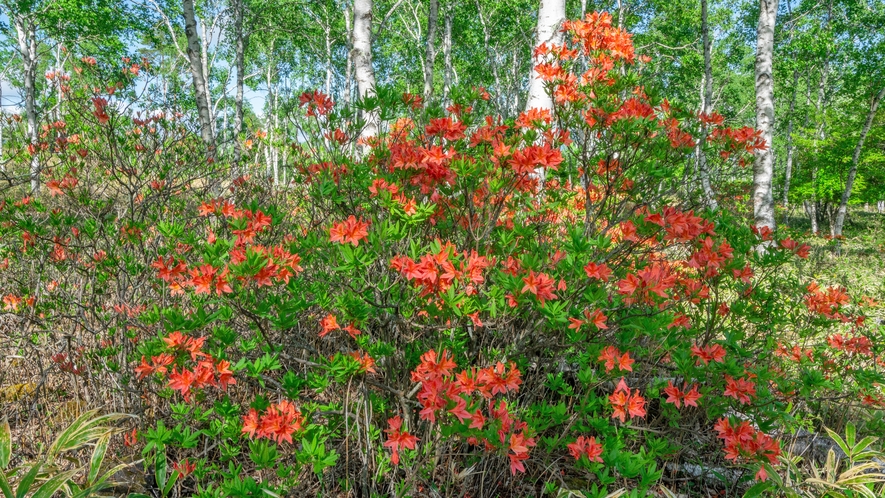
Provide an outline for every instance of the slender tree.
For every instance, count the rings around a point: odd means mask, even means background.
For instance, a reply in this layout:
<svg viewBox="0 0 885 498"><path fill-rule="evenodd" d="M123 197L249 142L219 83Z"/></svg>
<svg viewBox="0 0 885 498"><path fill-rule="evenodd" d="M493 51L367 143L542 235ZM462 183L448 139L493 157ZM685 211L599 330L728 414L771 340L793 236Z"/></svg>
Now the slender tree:
<svg viewBox="0 0 885 498"><path fill-rule="evenodd" d="M444 73L443 100L447 101L450 93L453 73L452 56L452 31L454 19L454 9L452 5L449 5L444 14L444 32L443 41L444 63Z"/></svg>
<svg viewBox="0 0 885 498"><path fill-rule="evenodd" d="M245 74L245 60L246 36L243 29L244 7L244 0L234 0L234 14L235 58L236 82L235 108L234 123L234 175L239 176L239 165L242 153L240 139L239 135L242 131L244 114L243 106Z"/></svg>
<svg viewBox="0 0 885 498"><path fill-rule="evenodd" d="M435 41L438 22L439 4L439 0L430 0L429 5L426 36L426 52L424 62L424 95L425 105L427 105L432 97L433 93L434 62L436 56Z"/></svg>
<svg viewBox="0 0 885 498"><path fill-rule="evenodd" d="M795 111L795 107L799 81L799 72L796 68L793 75L792 86L793 90L791 96L787 120L787 126L785 140L785 150L786 154L785 167L785 175L783 197L783 203L785 212L784 219L786 222L789 205L789 194L791 181L793 170L794 153L793 140L793 115Z"/></svg>
<svg viewBox="0 0 885 498"><path fill-rule="evenodd" d="M27 132L30 146L35 152L39 142L36 103L36 75L38 60L36 28L36 21L29 13L10 10L17 37L19 55L22 59L23 67L22 75L24 91L25 112L27 123ZM41 165L37 154L32 152L29 175L31 195L35 195L39 192L40 182Z"/></svg>
<svg viewBox="0 0 885 498"><path fill-rule="evenodd" d="M708 0L701 0L701 36L704 64L704 71L702 80L701 105L701 112L706 115L712 113L713 86L712 61L712 42L709 31L708 14ZM709 168L706 155L703 146L706 140L707 132L706 125L702 124L701 134L697 148L698 167L704 202L707 208L714 210L718 208L711 182Z"/></svg>
<svg viewBox="0 0 885 498"><path fill-rule="evenodd" d="M756 126L767 146L764 150L756 150L753 172L753 198L754 218L756 226L775 229L774 204L772 188L774 156L773 149L774 100L773 95L773 60L774 38L778 0L760 0L760 11L757 29L755 70L756 110Z"/></svg>
<svg viewBox="0 0 885 498"><path fill-rule="evenodd" d="M210 156L214 156L215 140L213 131L212 116L209 101L209 92L207 78L207 64L204 64L205 57L201 56L202 50L200 37L198 33L193 0L182 0L182 11L185 23L185 33L187 44L187 56L192 77L195 96L201 130L201 137L209 152Z"/></svg>
<svg viewBox="0 0 885 498"><path fill-rule="evenodd" d="M372 63L372 16L373 0L354 0L353 7L353 33L352 52L359 97L363 99L376 96L376 84L375 75ZM375 136L378 131L379 114L375 111L363 114L366 122L361 134L362 138Z"/></svg>
<svg viewBox="0 0 885 498"><path fill-rule="evenodd" d="M541 0L539 5L535 44L536 49L543 45L559 44L562 40L561 25L565 18L565 0ZM528 98L526 104L526 109L536 108L541 109L553 109L553 103L552 98L545 89L544 82L535 71L533 64L531 72ZM535 59L535 63L540 62Z"/></svg>
<svg viewBox="0 0 885 498"><path fill-rule="evenodd" d="M857 173L857 169L864 143L868 135L880 103L885 96L885 86L883 86L879 92L872 98L863 128L861 130L860 135L852 156L852 161L835 219L833 231L834 236L841 236L847 211L847 207L852 191L853 186Z"/></svg>

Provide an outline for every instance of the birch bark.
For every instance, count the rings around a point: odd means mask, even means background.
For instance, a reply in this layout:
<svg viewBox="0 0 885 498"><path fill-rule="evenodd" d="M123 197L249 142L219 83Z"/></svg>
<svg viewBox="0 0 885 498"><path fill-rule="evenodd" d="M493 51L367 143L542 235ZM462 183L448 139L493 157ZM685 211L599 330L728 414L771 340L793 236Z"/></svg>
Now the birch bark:
<svg viewBox="0 0 885 498"><path fill-rule="evenodd" d="M36 109L36 83L37 55L36 27L33 21L20 15L13 15L13 21L15 25L19 51L23 61L23 76L25 108L29 143L35 149L31 159L29 171L30 181L30 190L32 197L39 193L41 166L36 151L39 142Z"/></svg>
<svg viewBox="0 0 885 498"><path fill-rule="evenodd" d="M709 115L712 111L713 86L712 81L712 65L711 61L712 43L709 35L708 14L708 0L701 0L701 29L704 66L702 101L701 110L703 114ZM715 210L719 207L711 184L709 167L703 146L706 141L707 133L706 125L702 124L701 133L697 149L699 174L702 188L704 203L709 210Z"/></svg>
<svg viewBox="0 0 885 498"><path fill-rule="evenodd" d="M239 134L242 132L244 111L243 109L245 69L244 55L246 42L244 36L243 24L244 8L243 4L244 0L236 0L235 10L235 24L234 29L236 38L235 43L236 88L234 126L234 176L239 176L239 164L241 159L242 153Z"/></svg>
<svg viewBox="0 0 885 498"><path fill-rule="evenodd" d="M767 227L774 230L776 226L774 215L774 206L772 190L773 166L773 129L774 121L773 76L772 66L774 37L778 0L760 0L760 12L757 30L757 41L755 67L756 112L756 128L761 131L761 135L767 146L764 150L756 150L753 173L753 200L755 224L758 228Z"/></svg>
<svg viewBox="0 0 885 498"><path fill-rule="evenodd" d="M185 21L185 33L187 41L187 54L193 82L196 102L201 128L201 137L209 152L210 157L214 156L215 142L212 130L211 113L209 105L203 61L201 44L197 30L196 19L193 0L183 0L183 14Z"/></svg>
<svg viewBox="0 0 885 498"><path fill-rule="evenodd" d="M354 0L353 9L354 20L353 31L353 44L352 51L359 97L362 99L376 96L376 83L372 60L372 35L371 31L373 0ZM373 137L378 133L379 115L377 111L371 111L364 114L365 124L360 134L361 138Z"/></svg>
<svg viewBox="0 0 885 498"><path fill-rule="evenodd" d="M561 25L565 18L565 0L541 0L539 7L537 31L535 48L545 44L549 45L562 43ZM526 104L526 109L538 108L553 110L553 105L552 97L545 91L544 82L536 73L534 66L542 61L534 57L531 72L528 98Z"/></svg>
<svg viewBox="0 0 885 498"><path fill-rule="evenodd" d="M435 42L438 20L439 4L439 0L430 0L429 6L427 31L424 64L424 87L423 94L425 106L429 105L429 102L432 97L433 91L434 62L436 57Z"/></svg>
<svg viewBox="0 0 885 498"><path fill-rule="evenodd" d="M451 89L453 69L452 62L452 28L454 13L450 5L445 14L444 21L444 38L443 42L444 62L444 75L443 100L447 102Z"/></svg>

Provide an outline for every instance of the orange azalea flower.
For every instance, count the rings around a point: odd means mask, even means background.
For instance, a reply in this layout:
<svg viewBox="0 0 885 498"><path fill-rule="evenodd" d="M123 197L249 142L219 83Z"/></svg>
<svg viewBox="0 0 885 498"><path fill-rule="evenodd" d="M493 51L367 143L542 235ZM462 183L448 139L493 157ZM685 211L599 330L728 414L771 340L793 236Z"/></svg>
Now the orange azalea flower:
<svg viewBox="0 0 885 498"><path fill-rule="evenodd" d="M321 320L320 324L322 328L321 332L319 334L320 337L323 337L332 331L337 330L341 328L337 321L337 318L333 314L329 314Z"/></svg>
<svg viewBox="0 0 885 498"><path fill-rule="evenodd" d="M124 434L124 446L129 447L133 446L138 440L137 428L133 428L131 432Z"/></svg>
<svg viewBox="0 0 885 498"><path fill-rule="evenodd" d="M135 368L135 372L138 378L138 379L142 379L148 376L154 372L154 367L153 367L147 363L145 356L142 356L141 360L141 364Z"/></svg>
<svg viewBox="0 0 885 498"><path fill-rule="evenodd" d="M352 215L346 221L334 225L330 230L330 241L342 244L350 243L354 246L358 246L359 242L367 238L369 223L358 219Z"/></svg>
<svg viewBox="0 0 885 498"><path fill-rule="evenodd" d="M396 416L388 420L388 429L384 429L388 436L387 440L382 444L386 447L391 449L392 453L391 458L391 462L395 465L399 465L399 451L402 449L415 449L419 438L405 431L401 430L403 422L401 416Z"/></svg>
<svg viewBox="0 0 885 498"><path fill-rule="evenodd" d="M169 377L169 382L168 387L174 390L180 391L186 402L189 402L191 393L190 389L194 385L196 378L195 373L184 368L180 373L174 367L173 370Z"/></svg>
<svg viewBox="0 0 885 498"><path fill-rule="evenodd" d="M349 354L359 363L360 367L360 371L364 373L368 373L372 374L377 373L375 369L375 361L372 357L367 354L356 351Z"/></svg>
<svg viewBox="0 0 885 498"><path fill-rule="evenodd" d="M522 292L529 292L535 295L543 306L546 300L558 298L553 292L554 280L544 273L536 273L530 269L529 275L523 278L524 286Z"/></svg>
<svg viewBox="0 0 885 498"><path fill-rule="evenodd" d="M567 447L572 456L577 460L579 460L581 456L586 456L590 462L604 463L601 457L603 450L603 446L595 441L595 437L586 438L584 435L578 437L575 442L567 445Z"/></svg>

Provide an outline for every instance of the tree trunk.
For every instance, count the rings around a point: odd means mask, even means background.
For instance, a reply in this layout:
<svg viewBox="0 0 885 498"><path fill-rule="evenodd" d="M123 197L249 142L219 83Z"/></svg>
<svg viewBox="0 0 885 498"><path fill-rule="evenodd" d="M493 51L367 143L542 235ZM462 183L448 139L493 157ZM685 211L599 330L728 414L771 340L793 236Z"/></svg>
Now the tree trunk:
<svg viewBox="0 0 885 498"><path fill-rule="evenodd" d="M830 54L829 46L824 56L821 70L821 74L818 85L818 93L816 107L818 123L813 143L813 151L817 155L819 143L825 139L826 127L825 104L826 88L829 74ZM812 224L812 233L817 235L819 228L819 224L820 214L822 210L820 201L817 196L818 184L818 174L817 163L813 160L811 173L812 181L812 202L815 206L814 211L816 218ZM827 16L823 28L824 33L828 30L832 16L832 0L828 4Z"/></svg>
<svg viewBox="0 0 885 498"><path fill-rule="evenodd" d="M536 42L534 48L542 45L561 44L562 40L561 25L565 18L565 0L541 0L539 7ZM552 97L547 92L544 86L544 81L536 74L534 66L544 61L535 59L534 58L530 74L529 96L526 105L526 109L536 108L541 109L548 109L552 111L553 107Z"/></svg>
<svg viewBox="0 0 885 498"><path fill-rule="evenodd" d="M234 176L240 176L239 165L242 154L240 139L240 133L242 133L244 112L243 110L245 67L244 55L245 47L245 41L243 29L244 0L236 0L235 10L235 24L234 29L236 38L235 43L236 89L235 105L234 128Z"/></svg>
<svg viewBox="0 0 885 498"><path fill-rule="evenodd" d="M805 211L810 220L812 233L817 233L819 229L818 224L817 209L817 205L816 201L809 201L807 200L803 202Z"/></svg>
<svg viewBox="0 0 885 498"><path fill-rule="evenodd" d="M29 142L32 149L32 156L30 164L30 191L32 196L36 196L39 192L41 167L37 153L39 149L38 125L36 111L36 86L37 54L36 27L32 21L18 16L14 16L14 22L16 30L19 51L23 61L23 75L25 109Z"/></svg>
<svg viewBox="0 0 885 498"><path fill-rule="evenodd" d="M708 0L701 0L701 25L702 45L704 61L704 70L702 92L701 112L706 115L712 114L712 96L713 92L712 77L712 65L711 61L712 43L709 35L708 14ZM704 203L709 210L716 210L718 206L710 179L710 173L706 155L703 148L706 141L707 133L706 124L702 123L701 132L697 148L698 158L698 169L702 188Z"/></svg>
<svg viewBox="0 0 885 498"><path fill-rule="evenodd" d="M757 40L755 68L756 114L756 128L761 131L761 136L766 145L765 150L756 150L753 174L753 202L755 223L758 228L767 227L774 230L776 226L774 215L774 206L772 190L773 166L773 126L774 122L773 77L772 65L774 37L778 0L760 0L760 12L757 30Z"/></svg>
<svg viewBox="0 0 885 498"><path fill-rule="evenodd" d="M345 20L346 42L347 53L346 54L346 60L343 95L343 100L346 106L350 106L352 95L352 90L353 44L353 31L351 21L351 11L349 6L345 6L344 11Z"/></svg>
<svg viewBox="0 0 885 498"><path fill-rule="evenodd" d="M510 106L508 101L501 105L501 98L507 98L503 89L498 64L499 54L491 47L491 34L488 21L483 14L482 6L479 0L475 0L480 22L483 29L483 38L484 46L488 59L488 64L490 64L495 84L495 101L497 105L499 113L504 114L506 110L506 106Z"/></svg>
<svg viewBox="0 0 885 498"><path fill-rule="evenodd" d="M844 191L836 214L833 233L834 236L842 235L842 231L847 210L847 204L850 197L854 181L856 177L857 169L864 142L872 125L879 104L885 96L885 86L884 86L873 99L858 141L852 156L852 164L849 171Z"/></svg>
<svg viewBox="0 0 885 498"><path fill-rule="evenodd" d="M326 60L325 93L331 96L332 90L332 78L333 74L332 57L332 50L331 23L324 25L325 42Z"/></svg>
<svg viewBox="0 0 885 498"><path fill-rule="evenodd" d="M433 93L433 75L434 63L436 55L435 44L436 33L438 21L439 0L430 0L429 4L426 47L426 54L424 60L424 91L423 91L425 106L428 105Z"/></svg>
<svg viewBox="0 0 885 498"><path fill-rule="evenodd" d="M213 138L216 138L215 107L212 101L212 96L209 87L209 82L210 74L208 53L209 51L209 44L211 40L211 35L207 31L205 22L200 21L200 25L202 32L200 39L200 58L202 74L203 91L206 97L206 101L209 111L209 119L210 127Z"/></svg>
<svg viewBox="0 0 885 498"><path fill-rule="evenodd" d="M799 76L798 70L794 70L793 87L793 93L790 101L786 137L786 143L785 147L786 151L785 177L783 199L784 210L785 210L784 218L785 224L788 216L790 181L791 181L793 162L792 132L793 128L793 116L795 109L795 105Z"/></svg>
<svg viewBox="0 0 885 498"><path fill-rule="evenodd" d="M64 60L61 55L62 49L62 44L60 43L56 46L55 71L57 76L54 83L55 84L56 96L57 101L55 107L55 121L62 121L62 107L63 95L61 74L63 74L63 62Z"/></svg>
<svg viewBox="0 0 885 498"><path fill-rule="evenodd" d="M444 76L443 100L447 102L451 89L453 68L452 63L452 30L454 10L450 5L445 14L444 21L444 39L443 43L444 59L444 67L445 65Z"/></svg>
<svg viewBox="0 0 885 498"><path fill-rule="evenodd" d="M201 128L201 137L208 150L209 157L214 157L215 149L215 142L212 130L211 113L208 100L206 80L203 70L203 63L201 55L201 44L197 30L193 0L183 0L183 14L185 21L185 33L187 41L187 54L193 82L195 97Z"/></svg>
<svg viewBox="0 0 885 498"><path fill-rule="evenodd" d="M265 75L267 88L265 126L266 136L265 147L264 152L266 165L265 165L267 177L273 179L273 159L272 155L271 144L274 138L274 134L272 118L275 112L275 101L273 97L274 93L273 84L273 64L268 59ZM274 42L271 40L270 49L270 53L273 53Z"/></svg>
<svg viewBox="0 0 885 498"><path fill-rule="evenodd" d="M358 90L360 98L374 97L376 93L375 87L376 83L372 61L372 14L373 0L354 0L353 7L354 11L353 44L352 51ZM363 139L374 136L378 133L379 115L377 111L373 111L364 114L365 124L359 136Z"/></svg>

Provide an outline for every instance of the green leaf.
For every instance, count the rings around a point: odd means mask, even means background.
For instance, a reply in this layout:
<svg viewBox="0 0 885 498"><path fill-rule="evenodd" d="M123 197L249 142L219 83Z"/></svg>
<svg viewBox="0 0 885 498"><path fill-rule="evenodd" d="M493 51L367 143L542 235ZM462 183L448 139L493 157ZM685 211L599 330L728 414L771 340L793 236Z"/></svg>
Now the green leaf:
<svg viewBox="0 0 885 498"><path fill-rule="evenodd" d="M11 432L7 417L4 417L0 425L0 472L6 469L11 459L12 442L11 437Z"/></svg>
<svg viewBox="0 0 885 498"><path fill-rule="evenodd" d="M850 455L850 448L842 438L836 433L829 428L825 428L825 429L832 440L838 445L845 455Z"/></svg>
<svg viewBox="0 0 885 498"><path fill-rule="evenodd" d="M44 462L41 460L33 464L30 469L21 480L16 490L15 498L23 498L29 491L36 478L43 466Z"/></svg>
<svg viewBox="0 0 885 498"><path fill-rule="evenodd" d="M77 493L72 495L75 498L91 498L98 492L106 488L114 486L104 483L112 476L135 463L135 462L131 463L122 463L110 469L106 472L96 481L89 487L84 489Z"/></svg>
<svg viewBox="0 0 885 498"><path fill-rule="evenodd" d="M104 435L97 441L91 457L89 471L87 477L87 484L93 483L97 477L104 459L112 433L108 433Z"/></svg>
<svg viewBox="0 0 885 498"><path fill-rule="evenodd" d="M6 477L4 470L0 468L0 491L2 491L4 498L14 498L15 496L12 491L11 487Z"/></svg>
<svg viewBox="0 0 885 498"><path fill-rule="evenodd" d="M69 451L79 448L101 437L105 434L114 430L113 428L102 424L110 423L133 415L114 413L99 416L95 416L98 410L90 410L85 412L58 436L48 451L47 458L53 458L62 452Z"/></svg>
<svg viewBox="0 0 885 498"><path fill-rule="evenodd" d="M772 482L759 482L753 486L744 493L743 498L755 498L761 496L767 490L772 487Z"/></svg>
<svg viewBox="0 0 885 498"><path fill-rule="evenodd" d="M856 428L854 424L848 421L845 428L845 441L847 446L853 448L855 445L856 432ZM850 457L850 453L845 453L848 454Z"/></svg>
<svg viewBox="0 0 885 498"><path fill-rule="evenodd" d="M154 463L155 477L157 484L160 489L164 489L166 482L167 462L164 447L160 447L157 452Z"/></svg>
<svg viewBox="0 0 885 498"><path fill-rule="evenodd" d="M178 470L174 470L169 480L166 484L162 489L162 496L169 496L172 489L177 481L181 476L180 472Z"/></svg>
<svg viewBox="0 0 885 498"><path fill-rule="evenodd" d="M71 478L80 470L78 468L70 471L59 474L49 479L33 494L31 498L50 498Z"/></svg>

